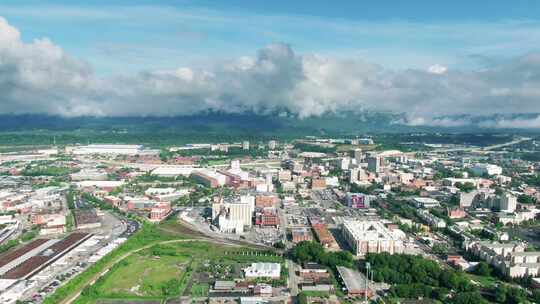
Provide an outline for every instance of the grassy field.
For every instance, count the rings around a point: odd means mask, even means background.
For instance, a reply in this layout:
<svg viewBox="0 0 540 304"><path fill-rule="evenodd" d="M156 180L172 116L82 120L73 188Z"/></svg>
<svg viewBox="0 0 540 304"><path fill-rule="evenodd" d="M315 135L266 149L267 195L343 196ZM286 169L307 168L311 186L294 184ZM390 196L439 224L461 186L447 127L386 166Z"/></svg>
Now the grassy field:
<svg viewBox="0 0 540 304"><path fill-rule="evenodd" d="M490 276L480 276L472 274L466 274L467 277L473 281L478 283L480 286L488 288L489 287L493 287L495 284L500 282L497 278Z"/></svg>
<svg viewBox="0 0 540 304"><path fill-rule="evenodd" d="M86 289L76 303L83 304L95 303L99 300L125 299L134 300L164 300L181 296L202 297L207 296L213 278L225 275L230 279L241 277L241 269L253 262L283 262L281 257L259 252L248 248L209 243L204 241L189 241L185 242L167 242L154 245L129 256L118 263L114 266L92 286ZM168 232L174 225L170 223L165 226Z"/></svg>
<svg viewBox="0 0 540 304"><path fill-rule="evenodd" d="M181 296L205 296L212 282L209 278L218 275L241 276L241 267L253 262L283 262L282 258L268 252L264 252L251 248L212 243L200 238L201 234L193 231L178 223L175 218L156 225L144 224L142 229L134 235L126 242L60 288L52 295L45 300L45 304L58 304L82 291L75 303L80 304L92 304L105 301L119 300L140 301L160 301ZM229 273L223 273L212 270L204 272L205 265L218 264L232 265ZM89 283L96 279L94 284Z"/></svg>
<svg viewBox="0 0 540 304"><path fill-rule="evenodd" d="M107 255L91 266L87 270L73 278L66 284L59 288L50 296L44 300L44 304L54 304L61 303L66 299L77 294L78 292L83 291L83 296L76 303L96 303L88 299L93 299L99 293L94 289L84 288L101 272L111 267L115 267L121 258L125 255L145 247L162 242L186 239L200 236L199 234L190 230L179 224L174 220L169 220L158 225L144 224L141 230L135 234L127 241Z"/></svg>
<svg viewBox="0 0 540 304"><path fill-rule="evenodd" d="M122 262L113 270L106 277L98 288L99 294L106 295L131 295L145 297L164 296L163 287L170 281L174 279L178 279L181 275L189 261L189 258L182 256L166 256L156 257L137 254L129 257Z"/></svg>
<svg viewBox="0 0 540 304"><path fill-rule="evenodd" d="M191 294L191 297L204 297L208 295L209 289L210 288L209 284L205 283L197 283L192 286L190 294Z"/></svg>

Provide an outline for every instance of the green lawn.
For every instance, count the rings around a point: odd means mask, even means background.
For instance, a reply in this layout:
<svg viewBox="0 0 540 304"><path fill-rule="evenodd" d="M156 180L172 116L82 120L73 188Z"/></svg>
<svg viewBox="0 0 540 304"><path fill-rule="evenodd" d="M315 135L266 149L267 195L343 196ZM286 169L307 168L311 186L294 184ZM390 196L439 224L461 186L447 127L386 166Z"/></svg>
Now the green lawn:
<svg viewBox="0 0 540 304"><path fill-rule="evenodd" d="M209 284L203 283L196 283L198 284L194 284L191 289L191 297L204 297L208 295L209 288Z"/></svg>
<svg viewBox="0 0 540 304"><path fill-rule="evenodd" d="M184 256L166 256L156 257L136 254L130 257L121 263L110 272L99 286L98 290L101 295L117 295L121 294L125 295L146 296L152 297L155 296L164 296L162 288L167 282L173 279L179 279L189 259Z"/></svg>
<svg viewBox="0 0 540 304"><path fill-rule="evenodd" d="M466 274L466 276L470 279L475 282L477 282L483 287L490 287L494 286L497 282L499 282L497 278L490 276L480 276L473 274Z"/></svg>

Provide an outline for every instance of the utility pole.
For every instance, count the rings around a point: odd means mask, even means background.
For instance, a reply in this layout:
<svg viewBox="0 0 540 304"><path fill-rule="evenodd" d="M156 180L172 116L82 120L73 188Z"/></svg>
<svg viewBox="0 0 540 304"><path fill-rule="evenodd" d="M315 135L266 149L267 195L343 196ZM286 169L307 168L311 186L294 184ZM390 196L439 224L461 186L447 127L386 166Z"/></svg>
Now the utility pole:
<svg viewBox="0 0 540 304"><path fill-rule="evenodd" d="M371 267L369 262L366 262L366 274L365 281L366 279L364 295L365 301L366 304L368 303L368 297L369 283L369 279L370 267Z"/></svg>

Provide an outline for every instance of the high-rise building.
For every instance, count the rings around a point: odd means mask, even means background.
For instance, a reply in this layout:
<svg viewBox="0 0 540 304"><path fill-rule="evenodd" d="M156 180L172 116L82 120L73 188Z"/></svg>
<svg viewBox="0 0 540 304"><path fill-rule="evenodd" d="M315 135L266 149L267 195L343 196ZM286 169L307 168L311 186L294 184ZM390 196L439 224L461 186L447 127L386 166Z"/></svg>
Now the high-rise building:
<svg viewBox="0 0 540 304"><path fill-rule="evenodd" d="M516 210L517 204L517 199L514 195L507 193L505 193L500 197L499 202L499 207L500 211L505 212L512 213Z"/></svg>
<svg viewBox="0 0 540 304"><path fill-rule="evenodd" d="M243 150L249 150L250 148L250 142L248 141L243 141L242 146Z"/></svg>
<svg viewBox="0 0 540 304"><path fill-rule="evenodd" d="M255 196L241 196L240 200L232 202L219 202L212 204L212 212L213 220L218 222L221 230L227 232L242 232L244 226L251 227L252 224L253 213L255 209Z"/></svg>
<svg viewBox="0 0 540 304"><path fill-rule="evenodd" d="M373 196L364 194L362 193L347 193L346 196L346 200L347 206L356 209L360 209L369 208L370 206L370 202Z"/></svg>
<svg viewBox="0 0 540 304"><path fill-rule="evenodd" d="M368 180L369 177L365 170L361 168L354 168L350 170L350 174L349 178L351 183L353 183L359 181L364 181Z"/></svg>
<svg viewBox="0 0 540 304"><path fill-rule="evenodd" d="M355 159L357 164L361 163L363 161L364 157L362 150L363 149L355 149L354 152L354 159Z"/></svg>
<svg viewBox="0 0 540 304"><path fill-rule="evenodd" d="M349 157L345 157L343 158L339 158L337 161L337 167L341 170L348 170L350 166L351 160Z"/></svg>
<svg viewBox="0 0 540 304"><path fill-rule="evenodd" d="M378 156L371 156L366 158L368 166L368 170L372 172L377 173L381 172L382 166L382 157Z"/></svg>
<svg viewBox="0 0 540 304"><path fill-rule="evenodd" d="M361 169L357 168L352 168L351 170L350 168L349 175L350 173L349 180L352 184L353 183L357 181L358 181L359 171Z"/></svg>
<svg viewBox="0 0 540 304"><path fill-rule="evenodd" d="M236 159L232 160L231 159L230 165L230 169L233 170L239 170L240 168L240 160Z"/></svg>
<svg viewBox="0 0 540 304"><path fill-rule="evenodd" d="M268 143L268 147L271 151L272 150L276 149L277 145L277 141L273 140L270 140Z"/></svg>

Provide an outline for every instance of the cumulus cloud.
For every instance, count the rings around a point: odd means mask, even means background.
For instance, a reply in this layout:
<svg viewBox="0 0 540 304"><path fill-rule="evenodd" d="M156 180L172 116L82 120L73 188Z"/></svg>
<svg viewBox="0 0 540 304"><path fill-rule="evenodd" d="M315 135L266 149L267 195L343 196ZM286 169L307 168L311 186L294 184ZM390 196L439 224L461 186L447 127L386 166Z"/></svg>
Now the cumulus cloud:
<svg viewBox="0 0 540 304"><path fill-rule="evenodd" d="M424 126L447 127L460 127L469 125L474 124L470 117L414 117L407 119L402 119L394 123L405 124L411 126Z"/></svg>
<svg viewBox="0 0 540 304"><path fill-rule="evenodd" d="M432 73L433 74L443 74L447 72L448 68L445 66L438 64L434 64L436 65L433 65L428 68L428 72Z"/></svg>
<svg viewBox="0 0 540 304"><path fill-rule="evenodd" d="M216 64L209 68L173 67L169 70L149 71L131 75L101 77L95 74L89 65L68 55L58 46L46 38L27 43L22 42L19 31L0 17L0 113L44 113L68 116L91 115L119 116L136 115L170 115L191 114L208 110L231 112L254 111L260 113L292 113L304 118L330 112L374 110L406 114L405 124L416 125L460 126L470 123L468 119L453 119L447 117L461 114L486 115L504 113L540 113L540 54L530 54L481 71L450 70L440 65L435 65L426 70L388 70L379 65L357 58L339 59L312 54L298 54L287 44L275 44L264 47L253 56L247 56ZM535 123L522 123L522 127L538 127ZM498 121L501 126L517 122Z"/></svg>

